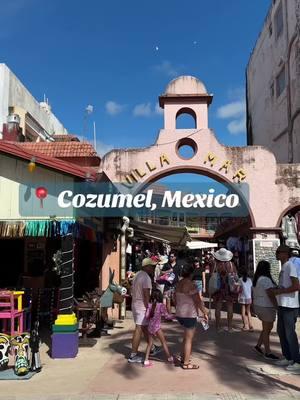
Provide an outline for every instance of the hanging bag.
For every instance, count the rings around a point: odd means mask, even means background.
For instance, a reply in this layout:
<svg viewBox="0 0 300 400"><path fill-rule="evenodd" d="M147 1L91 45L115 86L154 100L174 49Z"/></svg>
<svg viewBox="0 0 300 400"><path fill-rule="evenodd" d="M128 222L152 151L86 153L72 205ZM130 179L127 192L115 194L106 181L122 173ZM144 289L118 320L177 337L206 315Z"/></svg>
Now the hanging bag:
<svg viewBox="0 0 300 400"><path fill-rule="evenodd" d="M221 287L221 281L220 274L217 272L216 267L216 262L214 265L214 269L209 281L209 292L210 296L217 292Z"/></svg>

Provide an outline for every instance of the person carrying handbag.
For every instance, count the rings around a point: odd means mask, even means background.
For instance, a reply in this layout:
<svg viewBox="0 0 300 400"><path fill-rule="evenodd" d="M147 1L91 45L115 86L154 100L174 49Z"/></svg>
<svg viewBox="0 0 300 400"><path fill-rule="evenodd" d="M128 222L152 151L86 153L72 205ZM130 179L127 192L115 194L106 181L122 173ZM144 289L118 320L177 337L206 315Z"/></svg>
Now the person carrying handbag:
<svg viewBox="0 0 300 400"><path fill-rule="evenodd" d="M212 253L215 261L214 274L213 282L219 279L218 286L215 285L217 289L214 293L211 293L215 306L215 310L216 328L217 332L221 332L221 311L223 302L226 302L227 310L227 332L235 332L232 326L233 314L233 303L236 302L240 288L239 288L237 272L235 265L231 261L233 256L232 252L224 248L221 248L217 251Z"/></svg>

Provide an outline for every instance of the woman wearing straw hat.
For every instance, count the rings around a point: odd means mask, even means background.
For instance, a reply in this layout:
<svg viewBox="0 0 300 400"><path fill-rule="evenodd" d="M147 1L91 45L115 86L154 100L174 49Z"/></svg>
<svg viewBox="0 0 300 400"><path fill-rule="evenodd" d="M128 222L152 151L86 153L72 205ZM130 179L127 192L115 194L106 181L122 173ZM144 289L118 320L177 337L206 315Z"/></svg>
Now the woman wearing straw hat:
<svg viewBox="0 0 300 400"><path fill-rule="evenodd" d="M221 248L217 251L212 253L215 263L214 271L219 274L220 282L220 288L213 295L213 300L215 304L215 310L216 328L217 332L221 332L221 311L223 302L225 301L227 306L227 322L228 332L233 332L232 322L233 318L233 304L237 299L237 294L232 293L230 289L229 280L229 274L237 274L236 268L231 260L233 256L232 252L224 248Z"/></svg>

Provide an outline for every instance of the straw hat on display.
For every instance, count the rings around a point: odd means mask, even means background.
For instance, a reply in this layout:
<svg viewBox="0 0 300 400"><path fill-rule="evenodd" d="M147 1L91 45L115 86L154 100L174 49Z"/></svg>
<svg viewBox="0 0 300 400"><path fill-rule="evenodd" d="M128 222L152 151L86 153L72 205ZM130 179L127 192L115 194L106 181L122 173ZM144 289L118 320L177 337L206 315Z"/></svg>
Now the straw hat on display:
<svg viewBox="0 0 300 400"><path fill-rule="evenodd" d="M213 257L217 260L222 262L231 261L233 256L233 253L230 251L224 248L220 248L218 251L214 252L212 252Z"/></svg>

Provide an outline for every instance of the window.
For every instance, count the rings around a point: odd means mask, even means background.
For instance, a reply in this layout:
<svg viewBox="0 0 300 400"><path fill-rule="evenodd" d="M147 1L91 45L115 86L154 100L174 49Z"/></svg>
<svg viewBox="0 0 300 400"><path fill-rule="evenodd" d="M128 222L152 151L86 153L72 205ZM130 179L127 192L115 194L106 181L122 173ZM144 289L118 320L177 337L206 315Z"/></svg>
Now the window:
<svg viewBox="0 0 300 400"><path fill-rule="evenodd" d="M285 72L285 68L284 66L276 78L276 96L278 97L281 95L285 88L286 84Z"/></svg>
<svg viewBox="0 0 300 400"><path fill-rule="evenodd" d="M281 35L283 31L283 9L282 4L281 2L277 9L274 19L275 23L276 39L278 39Z"/></svg>

